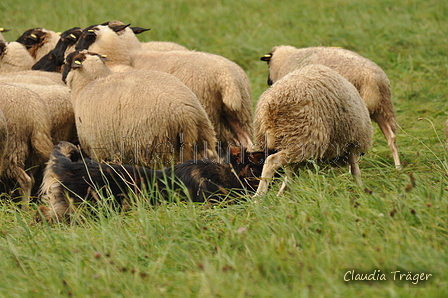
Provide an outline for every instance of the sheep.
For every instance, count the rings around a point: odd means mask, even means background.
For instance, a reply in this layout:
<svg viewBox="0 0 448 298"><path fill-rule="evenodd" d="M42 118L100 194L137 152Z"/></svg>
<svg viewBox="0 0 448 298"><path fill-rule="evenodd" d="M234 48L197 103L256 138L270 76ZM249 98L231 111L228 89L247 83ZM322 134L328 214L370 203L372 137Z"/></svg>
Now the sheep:
<svg viewBox="0 0 448 298"><path fill-rule="evenodd" d="M49 85L56 84L66 86L62 79L62 73L44 71L36 70L24 70L22 71L17 71L2 73L0 71L0 80L11 80L15 77L17 80L17 82L28 83L33 83L45 85ZM9 79L5 79L4 77L9 77ZM39 82L39 78L42 80ZM1 60L0 63L1 65Z"/></svg>
<svg viewBox="0 0 448 298"><path fill-rule="evenodd" d="M153 71L138 71L123 73L112 73L104 62L105 58L97 54L83 51L72 53L67 57L63 77L71 90L79 141L85 151L97 161L106 160L117 162L133 162L156 167L164 163L176 162L194 158L196 148L205 155L216 156L216 136L206 113L193 93L175 77L165 73ZM170 151L159 152L167 147Z"/></svg>
<svg viewBox="0 0 448 298"><path fill-rule="evenodd" d="M0 28L0 41L2 41L6 42L6 39L3 37L2 32L6 32L10 31L10 30L2 28Z"/></svg>
<svg viewBox="0 0 448 298"><path fill-rule="evenodd" d="M105 25L95 25L85 29L76 49L86 49L106 55L113 62L108 62L108 66L124 65L133 67L137 69L162 71L173 75L180 79L184 84L192 90L204 107L215 129L218 140L224 148L233 143L238 143L248 148L252 148L252 108L250 84L249 80L241 67L235 63L221 56L208 53L191 51L156 51L136 50L130 51L117 32L127 29L128 25L118 26L111 28Z"/></svg>
<svg viewBox="0 0 448 298"><path fill-rule="evenodd" d="M387 76L379 66L370 60L354 52L342 48L322 47L298 48L283 45L276 47L268 54L260 59L268 62L269 70L269 77L268 82L275 82L290 72L305 65L319 63L327 66L335 70L347 79L357 88L366 104L372 119L377 122L387 141L393 157L396 169L401 169L402 167L398 153L398 148L396 142L396 134L397 124L396 117L391 97L391 88L389 80Z"/></svg>
<svg viewBox="0 0 448 298"><path fill-rule="evenodd" d="M55 47L58 42L60 38L59 34L53 31L40 28L33 28L25 31L16 41L24 45L29 52L31 56L35 59L35 62L38 61L47 54Z"/></svg>
<svg viewBox="0 0 448 298"><path fill-rule="evenodd" d="M27 72L18 72L8 73L0 75L0 82L13 83L37 84L42 85L58 85L60 86L65 85L62 80L62 77L59 73L60 79L60 83L48 77L43 76L39 73L33 73L36 71L29 71Z"/></svg>
<svg viewBox="0 0 448 298"><path fill-rule="evenodd" d="M3 181L11 179L18 182L22 195L22 207L26 209L28 205L33 184L34 184L34 174L36 167L41 165L48 160L53 146L50 135L50 121L47 107L40 97L34 91L0 82L0 109L3 113L6 119L8 134L8 140L6 148L6 153L3 159L3 170L0 177Z"/></svg>
<svg viewBox="0 0 448 298"><path fill-rule="evenodd" d="M17 42L6 42L0 41L0 74L11 72L26 70L30 70L33 64L34 64L34 60L23 45Z"/></svg>
<svg viewBox="0 0 448 298"><path fill-rule="evenodd" d="M263 170L259 186L256 195L260 196L266 193L270 180L278 168L296 163L299 167L304 165L308 159L315 159L319 162L334 162L342 164L350 164L351 173L361 185L361 175L357 158L371 146L372 138L372 127L367 108L355 87L335 71L323 65L316 64L305 66L288 74L274 84L260 96L256 109L254 124L255 138L256 144L267 150L277 152L267 157ZM292 173L291 167L285 167L286 177L277 195L282 195L286 187L288 178Z"/></svg>
<svg viewBox="0 0 448 298"><path fill-rule="evenodd" d="M23 83L11 82L7 84L29 89L38 94L42 100L46 103L49 113L51 125L50 134L54 145L58 144L61 141L77 142L77 137L73 107L71 101L70 89L68 87L57 84L49 85L51 84L45 85L41 84L44 78L40 78L40 83Z"/></svg>
<svg viewBox="0 0 448 298"><path fill-rule="evenodd" d="M74 51L74 46L78 40L82 32L82 29L78 27L74 27L67 30L62 33L58 42L54 48L49 53L44 56L32 66L32 70L40 70L52 72L62 72L62 67L64 64L65 53L72 47Z"/></svg>

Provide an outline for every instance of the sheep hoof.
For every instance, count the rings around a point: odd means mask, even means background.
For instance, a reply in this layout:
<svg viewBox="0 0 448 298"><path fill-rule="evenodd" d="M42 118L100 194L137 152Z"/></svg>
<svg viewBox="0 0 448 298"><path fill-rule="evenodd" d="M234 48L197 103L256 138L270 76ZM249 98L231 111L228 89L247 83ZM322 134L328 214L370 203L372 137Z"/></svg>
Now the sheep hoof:
<svg viewBox="0 0 448 298"><path fill-rule="evenodd" d="M401 165L395 165L395 168L398 170L403 170L403 166Z"/></svg>

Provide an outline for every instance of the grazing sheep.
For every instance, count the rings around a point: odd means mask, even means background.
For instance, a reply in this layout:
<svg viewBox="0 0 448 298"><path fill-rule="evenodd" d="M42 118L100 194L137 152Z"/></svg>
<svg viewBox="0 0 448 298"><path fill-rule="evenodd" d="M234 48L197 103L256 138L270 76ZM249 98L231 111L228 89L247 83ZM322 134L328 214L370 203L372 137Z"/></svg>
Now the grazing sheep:
<svg viewBox="0 0 448 298"><path fill-rule="evenodd" d="M35 59L35 62L39 60L50 52L55 47L58 42L60 38L59 34L53 31L40 28L33 28L25 31L16 41L24 45L29 52L31 56Z"/></svg>
<svg viewBox="0 0 448 298"><path fill-rule="evenodd" d="M153 71L138 71L123 73L112 73L104 62L105 58L93 53L84 51L72 53L67 57L63 77L71 89L79 141L85 151L97 161L108 160L157 166L194 158L197 152L215 156L216 136L206 113L193 93L175 77L165 73Z"/></svg>
<svg viewBox="0 0 448 298"><path fill-rule="evenodd" d="M51 125L51 129L50 133L52 140L55 145L62 141L77 142L77 137L73 107L71 101L71 97L70 90L67 86L63 86L58 84L48 85L42 85L40 81L38 84L28 83L13 83L11 82L7 84L29 89L38 94L42 100L46 103L49 113ZM43 78L40 78L42 82Z"/></svg>
<svg viewBox="0 0 448 298"><path fill-rule="evenodd" d="M297 48L285 45L274 47L270 53L260 59L268 62L269 68L269 83L275 82L287 74L296 69L311 64L322 64L335 70L353 84L358 90L366 104L372 119L377 122L386 139L393 156L394 162L397 169L402 168L398 153L398 149L396 143L396 127L397 129L396 117L391 96L391 88L389 80L387 76L379 66L370 60L354 52L341 48L323 47Z"/></svg>
<svg viewBox="0 0 448 298"><path fill-rule="evenodd" d="M250 83L244 71L235 63L221 56L208 53L191 51L151 51L139 50L131 53L133 67L137 69L147 69L166 72L177 77L196 94L213 124L219 141L225 146L231 143L238 143L248 148L252 147L252 107Z"/></svg>
<svg viewBox="0 0 448 298"><path fill-rule="evenodd" d="M23 45L17 42L6 42L0 41L0 74L11 72L26 70L30 70L33 64L34 64L34 60L26 49Z"/></svg>
<svg viewBox="0 0 448 298"><path fill-rule="evenodd" d="M69 29L62 33L58 42L54 48L47 54L34 64L32 68L34 70L39 70L51 72L62 72L62 67L64 64L65 53L72 47L74 52L74 46L78 40L82 32L82 29L78 27L74 27Z"/></svg>
<svg viewBox="0 0 448 298"><path fill-rule="evenodd" d="M60 83L48 77L42 76L38 73L33 73L34 71L30 72L17 72L2 74L0 74L0 82L11 83L37 84L42 85L57 85L62 86L63 83L65 85L62 80L62 77L59 73L60 79Z"/></svg>
<svg viewBox="0 0 448 298"><path fill-rule="evenodd" d="M249 153L238 148L232 148L229 152L229 164L217 163L211 160L188 161L162 170L155 170L143 167L131 165L122 165L100 164L91 159L81 155L77 147L67 142L61 142L53 151L45 170L41 189L42 199L48 206L41 206L37 212L35 218L38 223L44 219L49 223L68 221L82 202L96 203L103 197L109 197L113 194L113 203L121 207L130 194L137 194L144 193L146 198L152 203L158 203L159 199L169 199L171 191L178 193L183 200L190 200L194 202L218 202L224 200L244 198L247 190L256 190L258 180L253 178L260 177L265 154L261 152Z"/></svg>
<svg viewBox="0 0 448 298"><path fill-rule="evenodd" d="M268 150L278 151L267 158L262 173L262 180L257 191L257 195L262 195L266 193L270 180L278 168L295 163L302 165L311 158L321 162L336 162L342 164L350 164L351 172L360 184L360 171L358 163L359 156L371 146L372 128L367 108L359 94L352 84L336 72L325 66L316 64L306 66L290 73L275 83L262 94L257 104L254 125L256 140L257 144ZM285 167L286 177L280 190L279 195L284 191L288 178L292 171L290 167Z"/></svg>
<svg viewBox="0 0 448 298"><path fill-rule="evenodd" d="M6 153L3 160L3 170L0 176L2 180L11 179L18 183L22 192L22 197L23 207L27 208L34 180L35 167L41 165L48 160L53 146L50 135L50 120L48 114L48 110L45 104L35 92L27 89L2 83L0 83L0 109L3 113L6 119L8 134L8 142L6 148Z"/></svg>
<svg viewBox="0 0 448 298"><path fill-rule="evenodd" d="M110 27L106 25L93 25L87 31L85 28L76 49L85 49L106 55L113 62L108 62L108 66L124 65L131 66L136 69L162 71L173 75L181 80L185 85L191 89L204 107L215 129L218 140L224 148L233 143L238 143L248 148L252 147L252 108L250 83L243 69L235 63L221 56L208 53L191 51L158 51L136 50L130 51L117 32L127 29L127 25ZM114 69L114 71L123 71L123 69Z"/></svg>
<svg viewBox="0 0 448 298"><path fill-rule="evenodd" d="M0 41L5 41L6 43L6 39L3 37L2 32L6 32L10 31L10 30L2 28L0 28Z"/></svg>
<svg viewBox="0 0 448 298"><path fill-rule="evenodd" d="M4 73L0 73L0 80L10 80L16 76L17 82L26 83L32 83L46 85L56 84L66 86L62 79L62 75L61 73L36 70L24 70L22 71L16 71ZM4 77L9 77L10 79L4 79ZM38 78L41 78L41 82L38 81ZM1 65L1 60L0 63Z"/></svg>

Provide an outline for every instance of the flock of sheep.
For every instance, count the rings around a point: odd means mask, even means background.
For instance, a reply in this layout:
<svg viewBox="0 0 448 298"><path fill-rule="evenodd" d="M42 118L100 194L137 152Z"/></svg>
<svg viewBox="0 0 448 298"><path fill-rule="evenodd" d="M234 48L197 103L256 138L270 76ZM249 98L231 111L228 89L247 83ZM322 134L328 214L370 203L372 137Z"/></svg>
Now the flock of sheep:
<svg viewBox="0 0 448 298"><path fill-rule="evenodd" d="M222 151L233 145L274 153L267 157L255 196L266 194L270 180L281 166L285 168L285 179L279 193L284 192L289 177L295 165L300 165L310 159L350 166L352 175L361 183L358 159L372 145L372 130L371 119L377 122L388 142L396 167L401 168L395 136L396 119L391 98L391 87L386 74L373 62L351 51L339 48L317 47L299 49L291 46L278 46L260 59L268 63L270 87L262 94L253 113L250 82L243 69L235 63L219 55L191 50L172 42L140 42L135 35L148 29L130 26L117 21L82 28L74 27L61 34L40 28L29 29L14 42L8 42L0 35L0 180L18 182L25 207L29 200L34 182L34 175L44 167L54 146L63 141L79 143L86 154L98 161L141 164L154 168L203 157L219 159Z"/></svg>

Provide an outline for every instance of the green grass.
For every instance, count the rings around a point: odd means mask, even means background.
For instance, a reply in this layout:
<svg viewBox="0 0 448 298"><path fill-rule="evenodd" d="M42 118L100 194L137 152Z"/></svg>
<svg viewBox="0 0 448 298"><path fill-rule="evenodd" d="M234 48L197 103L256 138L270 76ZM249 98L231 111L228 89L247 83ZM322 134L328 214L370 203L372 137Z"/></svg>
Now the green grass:
<svg viewBox="0 0 448 298"><path fill-rule="evenodd" d="M254 104L266 87L267 67L259 58L276 45L287 44L298 47L315 46L339 46L355 51L379 64L391 79L393 99L400 128L397 135L400 156L406 167L401 171L395 170L387 143L375 123L373 147L359 163L367 192L357 187L346 168L304 169L284 197L275 196L280 183L275 183L262 203L247 202L225 208L190 204L166 204L153 208L142 203L124 215L102 208L98 218L88 218L80 224L49 227L31 224L34 210L22 212L6 201L0 204L0 297L330 297L448 297L448 258L446 252L448 229L448 166L442 126L448 117L446 77L448 72L448 3L444 1L381 0L377 1L322 0L284 1L251 0L119 1L45 1L0 1L0 26L13 30L3 35L12 41L28 28L41 27L57 31L116 19L153 30L138 36L143 40L170 40L196 50L218 54L233 60L243 67L251 80ZM387 274L389 281L343 282L344 273L350 270L372 273L377 270ZM392 282L390 271L433 274L427 283Z"/></svg>

